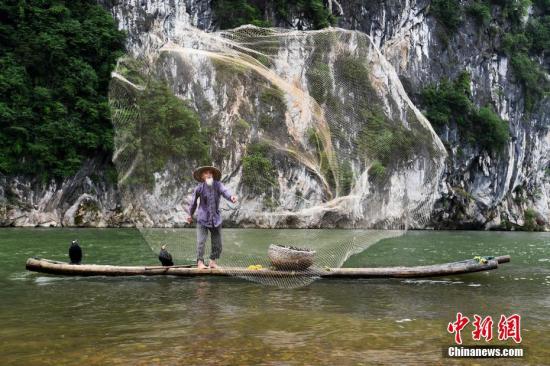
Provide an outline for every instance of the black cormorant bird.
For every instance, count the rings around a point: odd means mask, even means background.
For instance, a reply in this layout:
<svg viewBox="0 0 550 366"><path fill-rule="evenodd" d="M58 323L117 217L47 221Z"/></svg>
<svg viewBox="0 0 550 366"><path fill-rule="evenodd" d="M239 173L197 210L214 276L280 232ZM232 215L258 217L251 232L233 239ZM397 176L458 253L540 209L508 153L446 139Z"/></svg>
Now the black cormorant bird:
<svg viewBox="0 0 550 366"><path fill-rule="evenodd" d="M82 256L83 256L81 247L79 245L77 240L73 240L69 249L69 253L70 261L71 264L80 264L82 260Z"/></svg>
<svg viewBox="0 0 550 366"><path fill-rule="evenodd" d="M162 245L161 248L159 255L159 257L158 257L163 266L172 266L174 265L172 256L166 249L167 246L166 245Z"/></svg>

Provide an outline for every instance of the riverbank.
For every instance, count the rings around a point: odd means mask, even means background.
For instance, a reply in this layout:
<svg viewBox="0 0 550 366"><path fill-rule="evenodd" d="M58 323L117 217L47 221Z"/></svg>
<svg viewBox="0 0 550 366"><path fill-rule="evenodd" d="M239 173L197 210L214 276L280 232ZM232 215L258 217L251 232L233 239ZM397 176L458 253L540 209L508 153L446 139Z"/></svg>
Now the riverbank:
<svg viewBox="0 0 550 366"><path fill-rule="evenodd" d="M116 173L107 156L87 161L76 175L59 182L54 181L43 183L22 177L7 177L0 174L0 227L103 227L122 228L139 226L152 227L187 227L186 203L194 185L178 187L165 187L147 198L149 210L140 207L138 203L122 205L121 193L116 186ZM431 219L421 226L411 221L408 229L535 231L550 231L550 217L544 201L537 205L523 190L515 190L504 196L498 205L489 209L484 202L462 190L455 190L457 195L449 191L438 199L431 212ZM238 187L232 187L243 200L237 207L229 207L224 201L221 208L225 227L300 228L308 227L321 228L346 227L350 225L346 216L328 209L323 213L315 213L305 222L292 212L282 219L280 212L276 212L277 220L256 220L251 213L270 212L268 208L260 210L258 203L261 198L250 198L238 191ZM164 190L173 194L165 197L160 192ZM244 211L245 215L239 215L238 210Z"/></svg>

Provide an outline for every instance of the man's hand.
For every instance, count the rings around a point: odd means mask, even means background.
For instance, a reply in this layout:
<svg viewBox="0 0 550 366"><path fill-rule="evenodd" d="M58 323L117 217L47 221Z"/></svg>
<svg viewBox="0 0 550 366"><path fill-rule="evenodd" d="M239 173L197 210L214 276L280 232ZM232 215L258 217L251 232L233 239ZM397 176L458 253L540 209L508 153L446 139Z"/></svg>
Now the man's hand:
<svg viewBox="0 0 550 366"><path fill-rule="evenodd" d="M231 196L231 201L232 203L236 203L237 201L237 197L235 196Z"/></svg>
<svg viewBox="0 0 550 366"><path fill-rule="evenodd" d="M189 216L186 221L187 221L188 224L192 224L193 223L193 219L192 216Z"/></svg>

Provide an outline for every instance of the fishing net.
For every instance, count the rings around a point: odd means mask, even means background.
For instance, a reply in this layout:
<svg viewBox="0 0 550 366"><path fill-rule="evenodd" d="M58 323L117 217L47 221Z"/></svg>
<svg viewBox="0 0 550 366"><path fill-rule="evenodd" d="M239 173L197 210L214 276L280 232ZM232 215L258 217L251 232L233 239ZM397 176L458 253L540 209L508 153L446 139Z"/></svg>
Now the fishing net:
<svg viewBox="0 0 550 366"><path fill-rule="evenodd" d="M403 234L409 227L424 227L428 224L445 158L445 149L429 123L409 99L395 71L366 34L334 28L320 31L293 31L246 26L228 31L208 33L192 28L147 34L147 45L135 54L120 59L112 78L109 97L115 130L114 157L125 214L133 219L154 252L166 243L177 263L193 262L196 258L195 231L185 225L189 201L196 184L191 173L199 165L216 165L222 172L222 182L239 200L234 204L221 198L220 211L223 218L223 251L219 263L225 270L239 277L282 287L303 286L318 278L320 271L342 266L346 259L382 239ZM264 270L272 265L267 254L270 243L315 250L312 266L304 270L292 270L292 276ZM252 266L263 266L251 276L240 269ZM232 227L258 228L254 230L228 229Z"/></svg>

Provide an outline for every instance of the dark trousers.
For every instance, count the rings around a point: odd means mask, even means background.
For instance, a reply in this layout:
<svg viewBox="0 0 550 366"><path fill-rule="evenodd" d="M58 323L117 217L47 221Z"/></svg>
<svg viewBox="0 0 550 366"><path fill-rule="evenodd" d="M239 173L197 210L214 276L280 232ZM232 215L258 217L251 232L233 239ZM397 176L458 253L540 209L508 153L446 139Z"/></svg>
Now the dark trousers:
<svg viewBox="0 0 550 366"><path fill-rule="evenodd" d="M208 231L210 231L211 241L211 252L210 259L215 260L219 258L221 254L222 249L221 226L215 227L207 227L197 223L197 261L203 261L203 258L205 250L205 245L208 235Z"/></svg>

